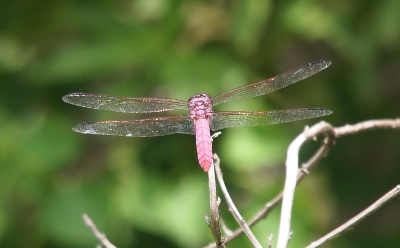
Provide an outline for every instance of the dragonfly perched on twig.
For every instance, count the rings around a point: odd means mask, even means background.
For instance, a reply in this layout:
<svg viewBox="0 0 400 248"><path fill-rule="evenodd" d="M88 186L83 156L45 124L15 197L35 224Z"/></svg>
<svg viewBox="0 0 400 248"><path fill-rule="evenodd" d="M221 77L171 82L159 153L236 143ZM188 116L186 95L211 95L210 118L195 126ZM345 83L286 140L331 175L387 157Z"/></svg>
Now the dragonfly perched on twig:
<svg viewBox="0 0 400 248"><path fill-rule="evenodd" d="M258 112L260 111L235 111L213 112L212 107L222 103L254 97L266 94L305 79L328 67L332 62L321 60L312 62L272 78L248 85L236 88L225 92L212 98L206 94L198 94L191 97L187 101L165 98L129 98L86 93L73 93L66 95L62 98L65 102L82 107L128 113L149 113L185 109L189 111L189 115L177 115L144 119L90 122L80 123L73 127L74 131L87 134L113 135L131 137L147 137L168 135L176 133L196 135L196 141L198 160L202 169L207 173L212 163L212 147L210 133L210 129L214 131L230 127L237 127L267 125L319 117L331 114L332 110L321 108L303 108Z"/></svg>

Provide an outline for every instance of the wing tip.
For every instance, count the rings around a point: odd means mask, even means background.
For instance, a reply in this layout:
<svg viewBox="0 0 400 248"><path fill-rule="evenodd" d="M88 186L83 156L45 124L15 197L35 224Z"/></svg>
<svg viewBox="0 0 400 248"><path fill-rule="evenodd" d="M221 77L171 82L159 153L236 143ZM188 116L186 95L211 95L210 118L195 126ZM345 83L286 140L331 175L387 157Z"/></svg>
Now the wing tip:
<svg viewBox="0 0 400 248"><path fill-rule="evenodd" d="M321 115L319 116L326 116L332 114L333 112L332 110L324 108L314 107L316 108L308 108L308 110L313 111L321 111Z"/></svg>
<svg viewBox="0 0 400 248"><path fill-rule="evenodd" d="M71 99L75 98L73 97L78 97L84 95L85 93L78 92L76 93L70 93L63 96L62 99L65 102L71 104L74 104L72 103L71 103Z"/></svg>
<svg viewBox="0 0 400 248"><path fill-rule="evenodd" d="M323 69L327 68L328 67L332 64L332 62L328 60L319 60L317 61L311 62L307 64L309 66L322 65Z"/></svg>

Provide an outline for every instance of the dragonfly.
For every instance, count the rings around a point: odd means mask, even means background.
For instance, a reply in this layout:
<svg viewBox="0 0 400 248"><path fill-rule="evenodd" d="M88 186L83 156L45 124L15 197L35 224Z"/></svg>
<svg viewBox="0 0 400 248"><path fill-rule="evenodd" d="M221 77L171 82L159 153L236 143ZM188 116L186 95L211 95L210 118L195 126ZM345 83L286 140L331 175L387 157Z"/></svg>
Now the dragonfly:
<svg viewBox="0 0 400 248"><path fill-rule="evenodd" d="M87 134L110 135L132 137L148 137L168 135L178 133L196 135L197 156L200 167L207 173L213 162L211 132L226 128L277 124L325 116L334 112L324 108L303 108L268 111L232 111L214 112L212 107L219 104L263 95L285 87L307 78L330 66L331 61L319 60L299 67L274 77L255 83L229 90L212 98L206 94L197 94L191 97L186 101L167 98L129 98L87 93L73 93L65 95L62 99L67 103L87 108L127 113L150 113L184 109L190 112L186 115L175 115L143 119L85 122L75 125L72 130L80 133Z"/></svg>

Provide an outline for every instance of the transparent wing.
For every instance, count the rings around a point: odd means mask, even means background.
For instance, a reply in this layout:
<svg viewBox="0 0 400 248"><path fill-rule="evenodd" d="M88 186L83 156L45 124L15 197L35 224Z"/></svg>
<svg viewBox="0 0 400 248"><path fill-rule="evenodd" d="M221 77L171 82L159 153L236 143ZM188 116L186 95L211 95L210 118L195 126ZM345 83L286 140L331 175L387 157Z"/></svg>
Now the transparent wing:
<svg viewBox="0 0 400 248"><path fill-rule="evenodd" d="M307 78L328 67L332 63L329 61L322 60L318 61L312 62L305 65L289 71L275 77L262 81L227 91L213 98L213 104L214 106L218 104L235 100L239 100L258 96L263 95L282 88Z"/></svg>
<svg viewBox="0 0 400 248"><path fill-rule="evenodd" d="M167 117L164 117L134 120L106 121L80 123L73 127L74 131L86 134L113 135L117 136L138 137L148 137L168 135L176 133L187 134L194 134L194 125L192 120L187 116L171 116Z"/></svg>
<svg viewBox="0 0 400 248"><path fill-rule="evenodd" d="M257 126L260 125L267 125L290 122L300 120L314 118L323 116L331 114L333 112L331 110L322 108L303 108L301 109L293 109L259 112L219 112L213 113L211 120L211 129L214 131L225 128L232 127Z"/></svg>
<svg viewBox="0 0 400 248"><path fill-rule="evenodd" d="M72 93L64 96L62 99L66 102L75 105L83 107L95 109L108 110L117 112L130 113L142 113L159 112L180 109L188 109L186 101L164 98L128 98L104 95L93 94L87 93Z"/></svg>

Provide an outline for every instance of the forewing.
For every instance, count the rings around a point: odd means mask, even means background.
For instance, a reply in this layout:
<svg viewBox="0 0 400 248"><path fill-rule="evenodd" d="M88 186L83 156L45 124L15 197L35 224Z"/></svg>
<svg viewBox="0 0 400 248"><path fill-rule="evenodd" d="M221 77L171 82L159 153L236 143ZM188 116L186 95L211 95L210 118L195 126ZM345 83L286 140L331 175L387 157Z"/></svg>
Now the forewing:
<svg viewBox="0 0 400 248"><path fill-rule="evenodd" d="M211 129L214 131L230 127L239 127L250 126L267 125L290 122L300 120L314 118L323 116L331 114L333 112L331 110L322 108L303 108L301 109L294 109L280 110L261 112L219 112L213 113L211 120Z"/></svg>
<svg viewBox="0 0 400 248"><path fill-rule="evenodd" d="M130 113L142 113L159 112L180 109L188 109L186 102L180 100L164 98L128 98L104 95L85 93L72 93L64 96L62 99L66 102L75 105L83 107L95 109L108 110L117 112Z"/></svg>
<svg viewBox="0 0 400 248"><path fill-rule="evenodd" d="M289 71L275 77L262 81L252 84L233 89L225 92L213 98L213 105L215 105L226 102L254 97L266 94L302 80L311 76L324 69L328 67L332 63L329 61L321 60L319 61L312 62L305 65Z"/></svg>
<svg viewBox="0 0 400 248"><path fill-rule="evenodd" d="M148 137L168 135L176 133L187 134L194 134L194 125L192 120L187 116L172 116L168 117L164 117L144 119L134 120L106 121L81 123L73 127L74 131L86 134L113 135L117 136L138 137Z"/></svg>

